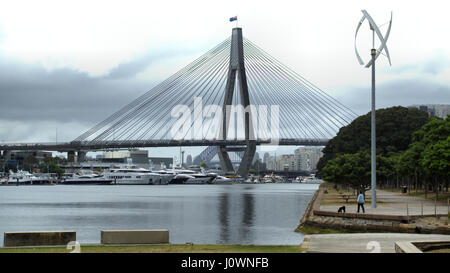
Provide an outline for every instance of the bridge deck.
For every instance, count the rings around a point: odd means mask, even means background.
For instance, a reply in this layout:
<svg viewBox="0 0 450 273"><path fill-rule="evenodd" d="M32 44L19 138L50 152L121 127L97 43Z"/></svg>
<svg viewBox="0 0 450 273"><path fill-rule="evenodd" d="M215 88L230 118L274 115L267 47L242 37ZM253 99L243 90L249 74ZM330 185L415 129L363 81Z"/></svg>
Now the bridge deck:
<svg viewBox="0 0 450 273"><path fill-rule="evenodd" d="M222 146L245 145L247 140L165 140L149 140L137 141L131 140L129 141L113 141L91 142L82 142L78 141L59 143L52 143L48 142L44 143L4 143L0 145L0 150L43 150L58 151L62 152L67 151L89 151L115 149L139 148L154 147L165 147L188 146ZM281 139L272 143L270 140L257 140L255 141L257 145L271 145L294 146L325 146L329 139Z"/></svg>

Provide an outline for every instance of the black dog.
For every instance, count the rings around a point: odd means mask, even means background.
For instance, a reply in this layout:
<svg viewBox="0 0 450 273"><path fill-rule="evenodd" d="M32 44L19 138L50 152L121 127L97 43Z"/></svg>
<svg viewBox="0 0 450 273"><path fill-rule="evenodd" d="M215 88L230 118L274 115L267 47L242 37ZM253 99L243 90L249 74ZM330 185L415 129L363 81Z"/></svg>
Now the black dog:
<svg viewBox="0 0 450 273"><path fill-rule="evenodd" d="M342 212L345 213L346 211L345 210L345 206L343 206L338 209L338 213Z"/></svg>

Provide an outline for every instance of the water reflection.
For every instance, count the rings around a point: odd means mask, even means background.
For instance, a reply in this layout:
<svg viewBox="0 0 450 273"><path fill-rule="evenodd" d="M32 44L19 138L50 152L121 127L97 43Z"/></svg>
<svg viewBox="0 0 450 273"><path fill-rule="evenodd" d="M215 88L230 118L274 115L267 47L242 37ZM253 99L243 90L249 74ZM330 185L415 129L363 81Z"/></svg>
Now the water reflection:
<svg viewBox="0 0 450 273"><path fill-rule="evenodd" d="M220 239L219 243L221 242L225 242L229 241L229 235L230 237L229 230L229 193L227 192L223 192L219 197L218 214L220 226L220 233L219 237Z"/></svg>
<svg viewBox="0 0 450 273"><path fill-rule="evenodd" d="M253 220L255 211L254 204L254 198L253 194L249 193L242 193L242 199L241 199L243 203L242 210L242 223L239 235L240 237L240 241L252 241L251 235L252 235L250 231L253 227Z"/></svg>

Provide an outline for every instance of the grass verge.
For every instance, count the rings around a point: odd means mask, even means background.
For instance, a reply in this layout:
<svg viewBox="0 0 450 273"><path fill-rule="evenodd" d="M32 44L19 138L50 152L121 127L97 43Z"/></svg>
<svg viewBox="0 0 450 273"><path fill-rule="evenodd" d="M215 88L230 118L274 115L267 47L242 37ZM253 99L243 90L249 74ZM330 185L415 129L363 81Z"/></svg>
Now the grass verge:
<svg viewBox="0 0 450 273"><path fill-rule="evenodd" d="M153 245L81 245L80 252L83 253L302 253L305 249L295 245L238 245L216 244L195 244L191 245L187 244L157 244ZM69 250L62 246L60 247L32 247L0 248L0 253L69 253L73 250Z"/></svg>
<svg viewBox="0 0 450 273"><path fill-rule="evenodd" d="M343 229L325 228L313 227L315 226L312 226L304 225L299 227L294 231L308 234L333 234L352 233L361 233L365 231L359 231Z"/></svg>

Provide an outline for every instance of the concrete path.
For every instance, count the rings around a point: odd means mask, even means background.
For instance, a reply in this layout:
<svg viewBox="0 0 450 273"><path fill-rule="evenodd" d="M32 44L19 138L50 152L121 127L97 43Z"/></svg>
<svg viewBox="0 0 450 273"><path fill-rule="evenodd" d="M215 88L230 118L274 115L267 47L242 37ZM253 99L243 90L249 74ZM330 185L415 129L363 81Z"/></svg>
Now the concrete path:
<svg viewBox="0 0 450 273"><path fill-rule="evenodd" d="M331 234L309 235L305 235L305 240L302 246L307 248L307 252L334 253L369 253L378 250L379 253L395 253L394 243L398 241L441 241L443 240L450 241L450 235L418 234L394 233L356 233L354 234Z"/></svg>
<svg viewBox="0 0 450 273"><path fill-rule="evenodd" d="M408 215L422 215L422 203L423 205L423 214L435 214L435 203L434 201L418 197L409 196L398 193L381 190L377 190L377 199L383 203L378 205L377 208L373 209L370 202L365 204L365 212L371 214ZM448 214L448 209L447 204L437 203L436 210L438 214ZM346 207L346 213L357 213L357 203L352 203L344 204ZM339 206L328 205L324 206L320 205L321 210L337 212ZM372 192L367 191L365 196L370 196Z"/></svg>

